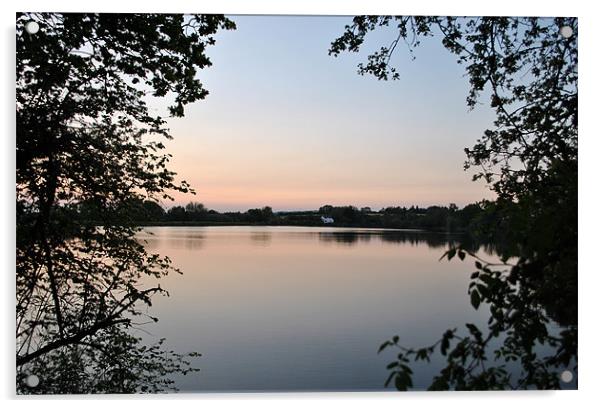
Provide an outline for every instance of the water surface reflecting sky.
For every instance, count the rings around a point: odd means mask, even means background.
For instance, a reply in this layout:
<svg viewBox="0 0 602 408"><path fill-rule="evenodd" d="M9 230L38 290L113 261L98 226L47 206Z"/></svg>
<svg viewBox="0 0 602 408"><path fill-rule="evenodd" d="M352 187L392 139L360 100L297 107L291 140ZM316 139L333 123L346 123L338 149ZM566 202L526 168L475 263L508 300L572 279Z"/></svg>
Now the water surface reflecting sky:
<svg viewBox="0 0 602 408"><path fill-rule="evenodd" d="M156 298L151 312L160 319L158 324L145 327L156 338L167 337L169 346L180 352L196 351L204 354L198 361L201 372L177 379L182 391L374 390L381 390L387 373L385 366L395 355L377 355L376 350L383 341L396 334L400 335L400 342L410 346L419 346L436 341L445 329L462 325L468 321L481 322L482 316L471 308L467 295L468 277L472 271L470 263L439 261L450 237L416 232L394 233L385 231L298 227L160 227L147 229L139 238L145 239L148 250L169 256L184 275L171 274L160 284L169 290L171 297ZM417 366L415 382L418 389L430 383L433 368Z"/></svg>

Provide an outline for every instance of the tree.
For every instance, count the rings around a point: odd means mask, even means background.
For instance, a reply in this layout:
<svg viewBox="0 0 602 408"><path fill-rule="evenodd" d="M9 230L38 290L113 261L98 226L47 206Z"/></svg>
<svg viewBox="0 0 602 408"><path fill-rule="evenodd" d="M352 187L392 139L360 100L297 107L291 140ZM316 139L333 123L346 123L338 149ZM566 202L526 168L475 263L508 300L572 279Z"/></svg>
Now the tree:
<svg viewBox="0 0 602 408"><path fill-rule="evenodd" d="M185 208L187 212L194 213L204 213L207 211L205 207L202 203L196 202L191 202L187 204Z"/></svg>
<svg viewBox="0 0 602 408"><path fill-rule="evenodd" d="M144 220L149 221L158 221L162 220L165 215L165 211L163 207L155 201L146 200L142 204L142 208Z"/></svg>
<svg viewBox="0 0 602 408"><path fill-rule="evenodd" d="M164 115L152 116L147 105L148 97L170 97L169 115L182 117L185 105L206 97L208 93L196 76L197 71L212 65L204 50L215 42L213 36L218 30L236 28L231 21L220 15L18 13L16 22L17 224L16 288L17 302L17 383L19 392L127 392L158 391L171 388L173 383L162 375L190 372L184 357L163 352L158 346L144 346L133 331L136 326L155 319L147 315L144 308L151 305L153 295L167 292L159 285L147 283L175 270L168 259L148 252L135 236L138 229L126 209L128 203L169 199L171 191L190 192L187 182L176 182L174 173L167 169L170 155L163 153L161 138L170 138L165 126ZM21 380L29 372L42 377L38 390L25 388ZM23 28L31 20L39 25L38 33L30 34Z"/></svg>
<svg viewBox="0 0 602 408"><path fill-rule="evenodd" d="M185 207L187 219L194 221L198 221L204 218L207 214L207 210L203 204L198 202L190 202Z"/></svg>
<svg viewBox="0 0 602 408"><path fill-rule="evenodd" d="M186 211L184 207L180 206L175 206L171 208L170 208L167 213L167 218L171 221L186 221L187 217Z"/></svg>
<svg viewBox="0 0 602 408"><path fill-rule="evenodd" d="M254 222L268 222L272 219L274 215L271 207L267 206L260 209L259 208L253 209L249 209L247 212L247 217L249 221Z"/></svg>
<svg viewBox="0 0 602 408"><path fill-rule="evenodd" d="M472 148L466 148L467 160L464 168L475 167L479 170L474 179L484 179L497 195L497 200L487 205L488 221L480 225L484 233L503 238L506 250L498 264L486 263L475 254L462 248L450 248L444 256L451 260L457 254L463 261L468 253L476 262L469 289L470 300L475 309L488 304L490 315L486 334L469 322L466 335L460 335L455 329L447 330L439 341L430 346L417 349L402 347L397 336L383 344L382 348L395 347L401 350L397 360L388 365L391 373L386 385L393 381L399 390L412 387L410 359L428 360L437 349L447 358L446 364L431 385L431 389L559 388L559 370L577 367L577 18L476 18L385 16L356 16L340 37L331 44L330 53L335 56L344 51L358 52L369 31L395 24L398 31L390 44L373 53L358 68L358 73L373 75L380 80L400 79L401 75L390 62L400 41L406 42L411 52L426 37L438 36L445 48L457 57L457 62L465 67L469 81L468 106L474 107L484 92L497 116L493 128L487 130ZM511 376L505 365L516 360L521 364L521 375ZM553 351L547 356L537 351L538 342ZM562 327L557 334L550 330L550 320ZM496 338L502 339L500 347L491 346Z"/></svg>
<svg viewBox="0 0 602 408"><path fill-rule="evenodd" d="M330 215L333 210L334 207L331 205L323 205L325 206L321 206L318 211L321 214Z"/></svg>

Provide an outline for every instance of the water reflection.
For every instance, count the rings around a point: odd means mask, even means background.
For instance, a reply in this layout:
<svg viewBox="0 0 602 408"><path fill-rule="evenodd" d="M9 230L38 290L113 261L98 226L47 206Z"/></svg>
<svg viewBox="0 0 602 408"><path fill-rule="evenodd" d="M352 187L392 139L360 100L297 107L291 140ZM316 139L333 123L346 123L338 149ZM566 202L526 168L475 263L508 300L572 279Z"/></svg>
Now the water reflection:
<svg viewBox="0 0 602 408"><path fill-rule="evenodd" d="M270 243L272 239L272 233L268 231L263 231L255 232L255 231L250 233L250 238L252 243L256 245L264 246L268 246Z"/></svg>
<svg viewBox="0 0 602 408"><path fill-rule="evenodd" d="M462 245L466 250L477 251L482 250L491 255L498 253L494 244L474 240L466 234L458 233L439 233L416 230L353 229L343 228L288 227L163 227L159 228L147 228L138 236L151 251L166 245L175 249L181 248L198 249L202 248L207 238L206 234L210 233L213 239L236 239L243 235L249 238L252 244L260 246L269 246L274 234L293 239L316 239L323 243L332 243L344 246L352 246L363 243L368 243L373 240L385 243L398 244L408 244L412 246L426 245L430 248L443 249L452 245ZM163 228L171 228L167 234Z"/></svg>
<svg viewBox="0 0 602 408"><path fill-rule="evenodd" d="M308 227L156 227L147 229L139 235L151 252L167 255L184 274L167 276L160 285L170 291L170 298L154 298L151 312L161 320L155 325L145 327L155 339L166 336L170 348L183 353L193 351L202 353L199 373L175 379L178 387L184 391L378 390L382 389L389 357L376 354L377 345L394 334L400 334L408 346L428 344L449 327L461 326L468 321L485 321L485 314L472 308L466 295L471 266L461 262L438 262L447 245L464 241L462 236L418 232ZM417 389L428 386L433 374L434 365L417 368L415 379Z"/></svg>
<svg viewBox="0 0 602 408"><path fill-rule="evenodd" d="M442 234L436 234L417 231L395 231L374 230L370 231L343 231L321 232L318 233L319 240L325 242L333 242L345 245L353 245L362 242L368 242L373 239L387 243L419 245L426 244L431 248L442 248L447 246L452 243L460 243L459 236L453 236Z"/></svg>
<svg viewBox="0 0 602 408"><path fill-rule="evenodd" d="M430 248L436 248L443 249L453 246L461 246L469 251L476 252L481 250L490 255L498 255L498 248L492 243L478 241L465 234L459 233L455 234L443 233L437 233L413 230L376 230L354 231L341 231L317 232L320 241L327 243L332 242L346 246L352 246L356 244L373 240L377 240L381 242L395 244L408 244L412 246L424 245L425 244Z"/></svg>
<svg viewBox="0 0 602 408"><path fill-rule="evenodd" d="M190 231L184 228L180 232L178 229L171 231L166 235L164 229L158 228L148 228L137 235L140 240L150 252L154 252L164 246L167 241L170 248L179 249L199 250L203 247L206 237L205 233L202 230Z"/></svg>

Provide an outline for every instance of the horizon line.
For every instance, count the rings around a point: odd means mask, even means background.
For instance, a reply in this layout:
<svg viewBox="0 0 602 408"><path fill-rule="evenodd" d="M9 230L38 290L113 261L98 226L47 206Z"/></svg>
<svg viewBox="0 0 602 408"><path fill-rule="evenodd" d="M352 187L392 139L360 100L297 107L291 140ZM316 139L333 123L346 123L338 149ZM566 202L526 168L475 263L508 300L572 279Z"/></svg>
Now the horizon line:
<svg viewBox="0 0 602 408"><path fill-rule="evenodd" d="M368 205L341 204L324 204L314 208L296 208L276 209L270 205L251 206L246 208L228 209L218 209L205 206L205 204L200 201L190 201L186 204L178 203L171 205L165 205L158 203L163 208L167 211L172 208L179 207L185 208L187 204L193 203L202 204L207 211L228 212L240 212L242 213L252 209L260 209L270 207L274 213L285 212L302 212L317 211L322 207L326 206L339 207L354 207L360 210L364 208L370 208L370 210L376 212L388 208L409 208L413 207L417 208L444 207L448 208L452 204L457 206L459 208L463 208L468 205L480 203L484 201L492 201L484 198L483 199L462 205L459 205L453 202L449 202L446 204L414 204L408 205L398 204L394 204L376 207Z"/></svg>

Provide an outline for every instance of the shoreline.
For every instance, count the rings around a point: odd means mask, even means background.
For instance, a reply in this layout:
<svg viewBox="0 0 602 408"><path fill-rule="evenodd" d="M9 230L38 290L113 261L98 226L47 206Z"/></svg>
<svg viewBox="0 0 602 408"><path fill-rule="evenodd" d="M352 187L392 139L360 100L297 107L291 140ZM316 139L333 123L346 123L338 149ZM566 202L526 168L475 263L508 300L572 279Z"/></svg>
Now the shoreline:
<svg viewBox="0 0 602 408"><path fill-rule="evenodd" d="M409 228L395 228L377 227L354 225L317 225L281 224L238 223L200 222L191 221L189 222L184 221L182 222L151 222L139 224L135 226L143 228L148 227L288 227L311 228L325 228L348 229L358 229L378 231L404 232L415 233L435 233L440 234L463 235L469 232L464 230L454 231L421 229Z"/></svg>

